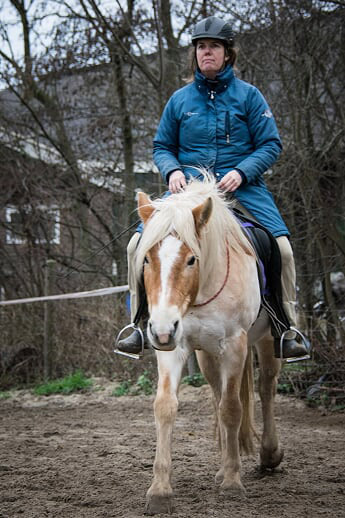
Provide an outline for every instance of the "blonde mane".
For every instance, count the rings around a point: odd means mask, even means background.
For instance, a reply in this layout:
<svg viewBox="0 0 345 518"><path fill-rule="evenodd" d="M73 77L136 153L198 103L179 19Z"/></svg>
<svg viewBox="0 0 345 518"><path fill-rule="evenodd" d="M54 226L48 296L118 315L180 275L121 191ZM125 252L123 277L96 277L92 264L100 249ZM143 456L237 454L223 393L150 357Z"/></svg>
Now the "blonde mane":
<svg viewBox="0 0 345 518"><path fill-rule="evenodd" d="M226 201L224 196L217 188L215 179L203 171L204 181L191 180L183 191L165 198L157 199L151 202L155 210L146 224L136 252L136 268L138 279L142 272L142 267L146 253L156 244L172 233L188 246L199 260L200 268L200 288L212 281L212 277L225 262L227 245L236 253L242 253L253 254L253 251L238 222L231 210L232 203ZM196 233L192 209L205 202L208 198L212 198L212 214L206 226L201 233L200 240Z"/></svg>

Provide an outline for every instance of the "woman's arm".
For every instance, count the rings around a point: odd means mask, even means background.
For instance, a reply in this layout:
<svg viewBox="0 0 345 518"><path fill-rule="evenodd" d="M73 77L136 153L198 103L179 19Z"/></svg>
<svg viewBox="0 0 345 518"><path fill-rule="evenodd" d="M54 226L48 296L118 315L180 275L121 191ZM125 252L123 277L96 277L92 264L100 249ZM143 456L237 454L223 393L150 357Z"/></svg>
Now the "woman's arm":
<svg viewBox="0 0 345 518"><path fill-rule="evenodd" d="M251 183L268 169L275 163L281 152L282 146L277 127L272 113L265 99L258 89L254 87L249 90L247 102L248 126L254 147L254 151L246 158L236 165L236 168L244 175L247 182Z"/></svg>
<svg viewBox="0 0 345 518"><path fill-rule="evenodd" d="M174 95L169 100L164 110L155 136L153 142L153 155L154 161L165 182L170 184L170 180L175 184L174 178L175 179L183 174L181 165L178 160L179 132L179 122L176 116L174 102ZM180 173L180 175L174 174L178 172Z"/></svg>

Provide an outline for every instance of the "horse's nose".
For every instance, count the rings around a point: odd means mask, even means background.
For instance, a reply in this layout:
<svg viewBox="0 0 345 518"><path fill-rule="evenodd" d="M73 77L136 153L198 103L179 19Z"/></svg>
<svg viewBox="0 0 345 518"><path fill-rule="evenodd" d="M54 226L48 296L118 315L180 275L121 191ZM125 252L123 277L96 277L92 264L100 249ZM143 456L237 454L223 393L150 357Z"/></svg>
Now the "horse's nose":
<svg viewBox="0 0 345 518"><path fill-rule="evenodd" d="M168 326L168 328L160 328L159 324L156 327L152 321L149 322L149 328L152 335L154 341L159 344L163 346L171 345L173 341L178 328L179 322L177 319L172 325Z"/></svg>
<svg viewBox="0 0 345 518"><path fill-rule="evenodd" d="M175 337L179 322L177 319L173 324L173 326L169 333L166 333L158 334L158 340L162 345L171 343Z"/></svg>

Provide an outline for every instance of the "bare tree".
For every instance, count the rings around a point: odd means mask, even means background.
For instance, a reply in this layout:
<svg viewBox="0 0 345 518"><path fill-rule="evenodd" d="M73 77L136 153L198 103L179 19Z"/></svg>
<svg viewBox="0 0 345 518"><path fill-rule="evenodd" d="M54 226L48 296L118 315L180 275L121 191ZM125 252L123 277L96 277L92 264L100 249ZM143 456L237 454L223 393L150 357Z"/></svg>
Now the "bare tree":
<svg viewBox="0 0 345 518"><path fill-rule="evenodd" d="M308 315L312 315L315 302L315 284L318 279L323 280L324 298L330 311L331 327L337 330L344 342L345 336L330 285L331 272L344 271L345 205L345 192L342 167L345 141L344 108L345 92L343 80L345 69L344 35L341 28L345 20L345 10L331 3L319 2L262 2L259 18L251 18L251 29L242 40L245 60L239 63L245 76L260 86L271 101L282 134L285 151L276 168L276 174L268 179L279 200L279 204L291 230L297 257L299 291L299 298Z"/></svg>
<svg viewBox="0 0 345 518"><path fill-rule="evenodd" d="M68 110L66 104L63 74L69 74L65 64L72 66L71 52L59 54L59 37L66 36L62 26L56 28L57 35L55 47L48 59L33 57L31 41L31 36L35 29L35 16L31 19L24 1L19 3L15 0L11 4L20 19L23 38L24 60L16 59L14 54L1 49L0 54L7 65L2 72L2 78L6 80L13 104L17 100L22 107L20 120L6 107L3 125L7 119L9 130L8 135L21 133L22 141L35 140L38 149L42 143L48 143L52 150L56 151L57 159L61 167L60 182L66 197L74 200L74 214L78 217L74 221L74 225L79 227L78 237L79 245L76 258L75 253L70 257L59 258L62 264L83 271L91 268L86 264L96 243L103 248L105 243L113 241L115 227L111 224L113 208L106 215L103 207L99 207L95 201L95 192L89 193L90 177L80 165L80 151L77 147L73 128L68 122ZM118 274L124 280L126 271L125 246L116 242L111 248L113 258L118 262ZM132 169L129 177L133 182L133 159L131 151L131 127L128 132L124 131L124 152L126 167ZM120 81L117 81L118 88L113 97L118 96L121 116L120 120L128 124L127 110L123 102ZM102 230L102 238L94 233L90 225L90 217L94 218ZM121 210L118 215L123 219L119 226L122 231L126 227L128 210ZM118 78L119 64L115 62L113 76ZM123 200L124 189L118 189L118 202ZM67 63L63 57L67 54ZM130 191L133 199L133 187ZM15 148L17 143L13 142Z"/></svg>

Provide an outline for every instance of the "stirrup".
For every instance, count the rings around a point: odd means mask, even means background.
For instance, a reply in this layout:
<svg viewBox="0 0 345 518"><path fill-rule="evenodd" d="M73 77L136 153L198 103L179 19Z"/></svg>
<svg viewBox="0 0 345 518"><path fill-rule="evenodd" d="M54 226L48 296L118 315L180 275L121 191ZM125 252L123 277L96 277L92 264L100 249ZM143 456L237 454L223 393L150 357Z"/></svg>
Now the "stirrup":
<svg viewBox="0 0 345 518"><path fill-rule="evenodd" d="M115 349L112 351L116 354L117 354L134 359L138 360L143 358L144 350L144 343L145 341L143 332L140 327L135 324L136 323L131 323L126 326L121 330L120 331L116 338L115 343ZM121 351L117 347L121 336L127 329L132 329L138 331L140 335L141 341L141 349L140 353L136 354L137 353L129 353Z"/></svg>
<svg viewBox="0 0 345 518"><path fill-rule="evenodd" d="M280 360L285 362L288 363L294 363L300 361L307 360L311 358L310 354L309 354L311 347L310 343L304 335L297 329L293 327L290 327L290 328L283 332L280 339ZM308 351L306 355L298 357L294 357L286 358L283 357L283 344L286 333L290 331L294 332L301 338L304 345L307 351Z"/></svg>

